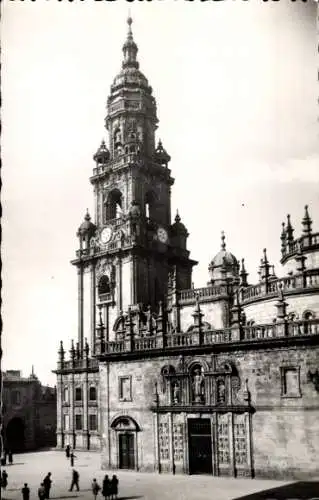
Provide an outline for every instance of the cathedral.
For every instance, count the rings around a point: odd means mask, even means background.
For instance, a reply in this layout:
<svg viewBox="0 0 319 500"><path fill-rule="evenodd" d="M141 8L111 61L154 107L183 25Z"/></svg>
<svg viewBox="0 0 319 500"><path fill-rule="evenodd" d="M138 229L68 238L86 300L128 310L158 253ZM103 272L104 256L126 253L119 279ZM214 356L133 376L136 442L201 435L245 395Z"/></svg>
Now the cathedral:
<svg viewBox="0 0 319 500"><path fill-rule="evenodd" d="M169 166L170 158L161 141L154 141L158 120L155 99L148 81L139 68L138 49L133 36L129 17L127 38L124 44L122 68L111 85L105 124L109 139L108 144L103 141L94 156L93 174L90 179L94 195L94 219L87 212L77 232L78 250L72 263L77 270L78 288L78 337L69 350L60 344L57 367L57 447L62 449L68 444L75 449L101 450L101 469L129 469L162 473L205 474L233 477L308 477L316 475L319 451L319 233L312 230L312 220L307 207L301 216L300 229L295 230L289 216L278 236L284 278L277 277L265 249L260 262L259 282L250 284L243 260L239 261L228 249L223 232L220 249L208 266L208 283L200 289L192 286L192 268L198 263L191 258L187 245L188 232L178 213L171 219L171 189L174 183Z"/></svg>

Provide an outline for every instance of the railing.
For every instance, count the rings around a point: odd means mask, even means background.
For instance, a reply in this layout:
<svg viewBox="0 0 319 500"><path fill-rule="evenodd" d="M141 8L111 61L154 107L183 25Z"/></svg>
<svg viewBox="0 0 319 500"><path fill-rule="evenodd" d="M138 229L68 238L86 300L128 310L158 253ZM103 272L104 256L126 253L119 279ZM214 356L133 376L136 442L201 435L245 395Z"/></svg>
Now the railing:
<svg viewBox="0 0 319 500"><path fill-rule="evenodd" d="M198 340L196 343L193 333L187 333L183 334L175 333L177 334L170 335L165 338L166 343L166 347L170 348L171 347L176 347L189 346L197 344L198 346Z"/></svg>
<svg viewBox="0 0 319 500"><path fill-rule="evenodd" d="M89 359L81 358L79 359L78 359L63 361L63 369L87 369L85 368L94 369L98 369L98 363L97 359L93 358L87 358Z"/></svg>
<svg viewBox="0 0 319 500"><path fill-rule="evenodd" d="M156 337L144 337L142 338L138 338L134 339L134 347L136 351L140 351L144 350L155 349L157 346L156 341Z"/></svg>
<svg viewBox="0 0 319 500"><path fill-rule="evenodd" d="M300 238L288 244L287 245L282 254L282 257L285 259L291 256L296 253L300 250L306 250L317 245L319 245L319 232L315 233L313 233L308 235L304 235Z"/></svg>
<svg viewBox="0 0 319 500"><path fill-rule="evenodd" d="M117 158L109 160L106 164L102 164L93 168L93 176L99 175L102 174L108 170L112 170L113 171L121 168L128 165L137 163L139 161L140 155L136 153L131 153L127 154L123 154Z"/></svg>
<svg viewBox="0 0 319 500"><path fill-rule="evenodd" d="M203 298L208 298L215 297L227 294L227 285L220 285L218 286L211 286L200 288L195 289L181 290L179 293L179 298L181 303L191 301L195 301L196 297Z"/></svg>
<svg viewBox="0 0 319 500"><path fill-rule="evenodd" d="M232 331L231 327L226 329L203 332L203 344L206 345L214 344L219 343L227 343L232 341Z"/></svg>
<svg viewBox="0 0 319 500"><path fill-rule="evenodd" d="M116 353L125 352L125 342L123 341L109 341L108 343L107 341L105 348L107 353Z"/></svg>
<svg viewBox="0 0 319 500"><path fill-rule="evenodd" d="M306 274L301 274L293 276L289 276L271 281L257 284L258 285L253 285L241 291L241 298L242 302L249 301L259 297L264 297L268 295L277 295L279 290L279 284L281 284L283 292L287 291L287 292L298 289L310 288L314 288L319 286L319 271L310 271Z"/></svg>
<svg viewBox="0 0 319 500"><path fill-rule="evenodd" d="M249 326L234 327L217 330L203 331L194 331L183 333L176 333L159 337L155 336L143 337L134 337L123 340L106 342L99 355L118 354L133 352L137 353L163 349L167 350L172 349L180 349L199 346L212 346L217 344L246 343L251 341L258 342L272 341L275 339L302 337L308 337L319 335L319 318L317 319L298 321L286 321L268 324L264 324ZM98 360L95 358L79 359L64 361L61 368L71 370L90 368L98 369Z"/></svg>

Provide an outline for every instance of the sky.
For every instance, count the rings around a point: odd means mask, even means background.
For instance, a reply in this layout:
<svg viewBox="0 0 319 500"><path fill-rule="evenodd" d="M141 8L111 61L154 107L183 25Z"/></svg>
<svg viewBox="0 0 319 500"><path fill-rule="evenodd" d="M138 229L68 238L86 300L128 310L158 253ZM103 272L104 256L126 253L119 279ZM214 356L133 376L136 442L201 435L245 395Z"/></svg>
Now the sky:
<svg viewBox="0 0 319 500"><path fill-rule="evenodd" d="M315 230L319 230L319 169L316 2L214 1L156 0L149 2L106 1L60 2L12 2L5 0L2 4L2 131L3 278L3 369L21 369L25 376L30 375L32 364L41 382L54 385L58 346L61 339L69 349L70 339L77 337L77 277L75 268L70 264L77 247L76 232L88 207L93 214L93 191L89 180L94 164L92 157L103 138L107 139L104 122L110 85L121 67L122 49L127 30L126 19L130 7L140 68L152 85L158 108L159 126L157 135L172 158L170 165L175 182L172 192L172 213L178 211L189 232L188 245L193 259L200 261L193 274L194 287L206 286L209 277L208 264L220 248L220 232L225 231L227 248L239 259L244 257L251 282L255 281L264 246L279 277L285 274L279 263L281 223L290 212L296 235L300 234L305 204L309 204Z"/></svg>

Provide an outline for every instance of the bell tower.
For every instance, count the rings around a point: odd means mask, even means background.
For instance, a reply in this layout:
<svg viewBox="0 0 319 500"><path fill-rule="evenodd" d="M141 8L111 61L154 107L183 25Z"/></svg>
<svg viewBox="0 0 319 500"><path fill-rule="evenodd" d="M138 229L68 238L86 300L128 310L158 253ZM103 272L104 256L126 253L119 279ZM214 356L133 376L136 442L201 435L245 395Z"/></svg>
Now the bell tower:
<svg viewBox="0 0 319 500"><path fill-rule="evenodd" d="M79 277L79 343L83 346L83 337L91 337L94 347L97 315L105 328L105 340L113 340L113 327L117 319L129 308L142 309L147 306L156 313L159 301L166 300L169 273L174 272L176 284L184 288L191 287L191 270L195 262L189 259L189 253L186 249L187 230L184 225L181 238L180 220L171 225L171 187L174 182L168 165L170 158L160 141L155 145L155 133L158 123L156 102L147 79L139 69L137 58L138 47L134 41L131 26L133 20L129 17L127 38L123 46L123 58L121 71L114 79L107 102L107 113L105 124L108 135L108 147L103 140L93 159L95 164L90 180L94 188L95 208L94 224L87 213L78 231L80 246L73 264L77 266Z"/></svg>

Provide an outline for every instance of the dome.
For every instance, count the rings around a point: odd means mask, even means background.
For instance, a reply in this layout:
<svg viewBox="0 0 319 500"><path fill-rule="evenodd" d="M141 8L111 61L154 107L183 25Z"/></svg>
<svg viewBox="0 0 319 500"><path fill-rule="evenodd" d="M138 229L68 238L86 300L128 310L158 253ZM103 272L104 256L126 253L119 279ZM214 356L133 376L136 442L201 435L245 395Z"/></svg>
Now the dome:
<svg viewBox="0 0 319 500"><path fill-rule="evenodd" d="M78 235L85 236L86 234L93 233L95 232L96 228L95 223L94 225L91 221L91 218L88 211L87 210L86 216L85 214L84 220L80 226L78 231Z"/></svg>
<svg viewBox="0 0 319 500"><path fill-rule="evenodd" d="M174 235L179 235L188 236L188 232L185 226L181 221L180 214L179 216L178 210L175 217L175 222L172 226L172 233L176 234Z"/></svg>
<svg viewBox="0 0 319 500"><path fill-rule="evenodd" d="M93 157L94 161L95 161L99 164L106 164L110 157L110 153L106 146L105 142L106 141L102 140L101 144L97 151Z"/></svg>
<svg viewBox="0 0 319 500"><path fill-rule="evenodd" d="M155 160L162 165L167 165L167 164L171 159L170 155L167 152L164 148L160 139L158 142L158 144L154 154Z"/></svg>
<svg viewBox="0 0 319 500"><path fill-rule="evenodd" d="M212 260L211 263L211 267L223 267L221 266L228 267L237 266L238 262L235 256L231 253L225 250L220 250Z"/></svg>
<svg viewBox="0 0 319 500"><path fill-rule="evenodd" d="M214 284L225 280L230 280L237 279L239 275L239 263L235 256L230 252L226 250L225 237L224 232L222 232L222 240L221 249L215 256L212 260L209 266L210 276L211 274L211 280Z"/></svg>
<svg viewBox="0 0 319 500"><path fill-rule="evenodd" d="M113 83L111 87L111 91L112 91L121 86L132 86L132 85L140 87L147 89L151 94L151 87L150 87L147 79L140 70L134 67L124 67L114 79Z"/></svg>
<svg viewBox="0 0 319 500"><path fill-rule="evenodd" d="M151 94L152 90L148 83L148 81L141 71L139 69L139 64L136 58L138 50L138 48L133 38L132 30L131 29L132 19L130 16L127 21L128 25L128 31L127 38L123 46L123 51L124 59L122 63L122 69L118 75L115 78L111 87L111 91L113 91L117 88L121 86L136 86L141 87L145 89Z"/></svg>

